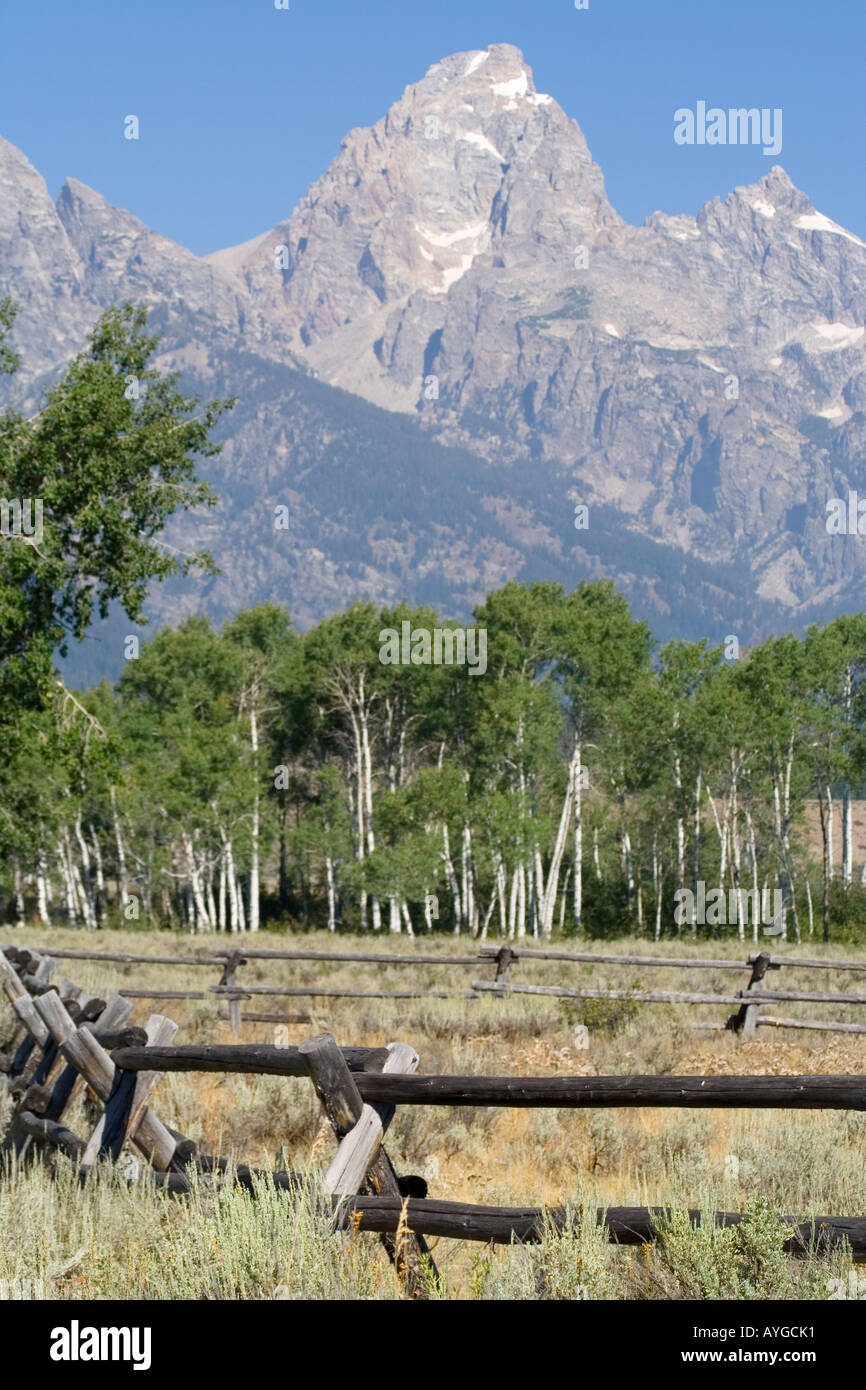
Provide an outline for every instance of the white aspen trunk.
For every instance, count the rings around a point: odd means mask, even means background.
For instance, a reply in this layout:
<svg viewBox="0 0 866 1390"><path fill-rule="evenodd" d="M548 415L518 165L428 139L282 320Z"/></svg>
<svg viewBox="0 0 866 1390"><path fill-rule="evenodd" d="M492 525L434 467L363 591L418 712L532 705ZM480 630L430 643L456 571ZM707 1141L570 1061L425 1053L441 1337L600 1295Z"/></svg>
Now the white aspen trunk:
<svg viewBox="0 0 866 1390"><path fill-rule="evenodd" d="M534 859L535 906L536 936L542 931L541 909L545 894L545 882L540 850L536 844Z"/></svg>
<svg viewBox="0 0 866 1390"><path fill-rule="evenodd" d="M210 930L217 924L218 918L217 908L214 895L214 861L208 860L205 873L206 893L206 898Z"/></svg>
<svg viewBox="0 0 866 1390"><path fill-rule="evenodd" d="M96 930L96 924L90 901L83 881L79 865L73 861L73 880L84 920L85 926L88 930Z"/></svg>
<svg viewBox="0 0 866 1390"><path fill-rule="evenodd" d="M48 876L47 856L44 850L40 849L38 854L36 878L37 898L37 908L40 924L47 926L52 925L48 908L48 894L46 885Z"/></svg>
<svg viewBox="0 0 866 1390"><path fill-rule="evenodd" d="M450 851L450 840L447 823L443 821L443 848L441 856L452 896L454 923L454 934L460 934L463 914L460 889Z"/></svg>
<svg viewBox="0 0 866 1390"><path fill-rule="evenodd" d="M834 838L833 829L834 807L831 788L828 784L826 790L827 814L827 869L828 877L832 881L835 875Z"/></svg>
<svg viewBox="0 0 866 1390"><path fill-rule="evenodd" d="M843 783L842 798L842 862L841 871L843 885L846 891L850 888L852 876L853 847L852 842L852 813L851 790L848 780ZM852 669L850 664L846 667L845 678L845 705L846 723L851 720L852 689ZM846 743L846 753L848 748Z"/></svg>
<svg viewBox="0 0 866 1390"><path fill-rule="evenodd" d="M593 858L597 882L602 882L602 874L600 864L598 836L598 828L595 827L593 833Z"/></svg>
<svg viewBox="0 0 866 1390"><path fill-rule="evenodd" d="M356 843L356 857L360 863L365 858L365 835L363 781L363 756L360 729L353 709L349 708L349 713L353 732L355 761L354 765L356 794L354 799L355 805L357 838ZM367 930L368 923L367 916L368 895L366 889L362 888L359 895L360 926L363 931Z"/></svg>
<svg viewBox="0 0 866 1390"><path fill-rule="evenodd" d="M573 930L579 933L582 922L583 864L582 775L582 748L579 740L575 752L576 758L573 788L574 838L573 849L574 853L573 916ZM597 841L595 851L597 856Z"/></svg>
<svg viewBox="0 0 866 1390"><path fill-rule="evenodd" d="M372 782L372 769L368 722L362 677L359 713L363 774L363 796L365 812L367 848L368 855L375 851L375 839L373 821ZM372 925L374 931L380 931L382 925L380 904L377 894L371 894Z"/></svg>
<svg viewBox="0 0 866 1390"><path fill-rule="evenodd" d="M78 918L77 903L72 868L71 847L69 843L68 827L64 825L58 847L58 860L60 865L66 903L66 912L69 925L74 926Z"/></svg>
<svg viewBox="0 0 866 1390"><path fill-rule="evenodd" d="M660 936L661 918L660 886L659 879L658 833L653 835L652 856L652 865L653 887L655 906L655 919L654 938L657 942Z"/></svg>
<svg viewBox="0 0 866 1390"><path fill-rule="evenodd" d="M569 765L568 779L546 884L541 904L541 929L544 936L549 937L552 932L561 865L567 839L568 829L573 810L574 798L575 764L579 762L579 753L576 748Z"/></svg>
<svg viewBox="0 0 866 1390"><path fill-rule="evenodd" d="M101 905L106 903L106 895L103 862L100 845L95 827L91 824L90 831L96 874L96 909L98 914Z"/></svg>
<svg viewBox="0 0 866 1390"><path fill-rule="evenodd" d="M191 838L187 832L182 832L182 842L186 859L188 876L195 912L195 916L192 925L194 930L207 930L210 925L207 908L203 895L200 872L196 859Z"/></svg>
<svg viewBox="0 0 866 1390"><path fill-rule="evenodd" d="M432 932L433 928L432 901L432 895L429 890L425 888L424 899L424 915L425 925L428 932Z"/></svg>
<svg viewBox="0 0 866 1390"><path fill-rule="evenodd" d="M496 882L494 884L489 903L484 916L479 935L482 942L487 940L489 924L496 906L498 895Z"/></svg>
<svg viewBox="0 0 866 1390"><path fill-rule="evenodd" d="M518 867L518 900L517 937L522 939L526 934L526 924L527 890L525 868L522 862Z"/></svg>
<svg viewBox="0 0 866 1390"><path fill-rule="evenodd" d="M741 846L739 832L739 821L737 795L738 783L738 769L735 752L731 749L731 785L730 808L730 825L733 875L737 906L738 940L745 941L745 931L741 871Z"/></svg>
<svg viewBox="0 0 866 1390"><path fill-rule="evenodd" d="M697 894L697 886L700 874L701 823L700 805L701 801L702 775L702 769L699 769L696 779L695 792L694 835L693 870L693 894Z"/></svg>
<svg viewBox="0 0 866 1390"><path fill-rule="evenodd" d="M334 867L333 858L327 854L326 859L327 891L328 897L328 929L333 933L336 929L336 897Z"/></svg>
<svg viewBox="0 0 866 1390"><path fill-rule="evenodd" d="M640 865L636 877L636 904L637 926L640 932L643 928L643 918L642 885Z"/></svg>
<svg viewBox="0 0 866 1390"><path fill-rule="evenodd" d="M260 889L259 850L260 828L260 798L258 784L258 753L259 745L257 715L254 696L251 701L250 718L250 733L253 764L256 781L252 812L251 835L249 926L250 932L258 932L260 925Z"/></svg>
<svg viewBox="0 0 866 1390"><path fill-rule="evenodd" d="M678 813L677 818L677 888L682 890L685 886L685 826L683 817L679 809L682 801L682 787L681 764L678 752L674 759L675 785L677 792ZM679 711L676 711L674 719L674 728L679 725Z"/></svg>
<svg viewBox="0 0 866 1390"><path fill-rule="evenodd" d="M81 856L81 871L76 865L76 878L81 890L82 905L86 926L91 930L97 929L96 917L92 884L92 877L90 853L84 836L81 821L81 815L80 810L73 825Z"/></svg>
<svg viewBox="0 0 866 1390"><path fill-rule="evenodd" d="M809 926L808 931L809 938L813 936L814 924L814 920L813 905L808 875L805 875L805 886L807 899L808 919Z"/></svg>
<svg viewBox="0 0 866 1390"><path fill-rule="evenodd" d="M500 932L501 937L505 938L507 931L506 898L506 872L504 863L500 857L498 863L496 880L497 884L497 892L499 904Z"/></svg>
<svg viewBox="0 0 866 1390"><path fill-rule="evenodd" d="M117 811L115 790L112 785L109 789L110 802L112 817L112 824L116 846L118 877L118 889L121 907L125 909L129 898L126 856L121 824L119 815Z"/></svg>
<svg viewBox="0 0 866 1390"><path fill-rule="evenodd" d="M517 918L519 887L519 872L516 867L512 872L511 886L509 901L508 935L510 939L514 939L517 927Z"/></svg>
<svg viewBox="0 0 866 1390"><path fill-rule="evenodd" d="M237 908L238 931L243 932L247 931L246 912L241 875L236 875L235 884L235 892Z"/></svg>
<svg viewBox="0 0 866 1390"><path fill-rule="evenodd" d="M406 900L402 898L400 908L402 919L409 937L414 937L415 934L413 929L411 917Z"/></svg>
<svg viewBox="0 0 866 1390"><path fill-rule="evenodd" d="M724 823L720 823L716 804L708 784L706 790L711 807L716 828L720 843L720 870L719 874L720 886L724 892L724 881L727 864L727 847L728 829L727 820L728 812L726 808L726 818ZM697 924L695 917L692 922L693 931L696 932Z"/></svg>
<svg viewBox="0 0 866 1390"><path fill-rule="evenodd" d="M389 898L389 929L392 934L399 934L401 930L400 906L398 897L392 894Z"/></svg>
<svg viewBox="0 0 866 1390"><path fill-rule="evenodd" d="M235 935L239 930L239 919L237 881L234 864L232 837L227 837L225 841L226 877L229 900L230 926L230 932Z"/></svg>
<svg viewBox="0 0 866 1390"><path fill-rule="evenodd" d="M462 834L461 849L461 895L468 927L472 931L473 924L470 851L469 825L464 825Z"/></svg>
<svg viewBox="0 0 866 1390"><path fill-rule="evenodd" d="M218 932L225 933L227 926L226 903L226 864L225 837L222 836L223 842L219 863L218 904Z"/></svg>
<svg viewBox="0 0 866 1390"><path fill-rule="evenodd" d="M629 913L633 910L634 892L634 882L632 849L630 835L627 828L624 828L622 834L622 845L624 868L626 877Z"/></svg>

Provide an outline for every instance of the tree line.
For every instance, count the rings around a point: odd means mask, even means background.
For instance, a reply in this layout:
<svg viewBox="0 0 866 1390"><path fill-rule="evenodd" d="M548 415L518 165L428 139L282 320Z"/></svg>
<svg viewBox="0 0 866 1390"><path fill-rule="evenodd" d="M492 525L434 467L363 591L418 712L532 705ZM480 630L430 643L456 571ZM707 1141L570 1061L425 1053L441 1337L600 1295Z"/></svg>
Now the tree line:
<svg viewBox="0 0 866 1390"><path fill-rule="evenodd" d="M39 498L44 522L38 536L8 528L0 537L0 882L6 919L88 927L133 923L238 933L290 918L330 928L415 933L440 929L508 939L564 933L763 933L753 907L770 888L779 896L778 935L829 937L859 915L866 900L866 854L855 864L851 808L866 762L866 615L842 616L801 636L775 636L741 654L705 641L657 644L612 583L507 583L474 609L474 629L484 635L484 666L383 654L387 633L461 631L430 608L359 603L300 634L285 607L270 603L243 611L217 631L206 617L191 617L142 644L128 638L117 685L70 692L57 676L53 660L116 600L138 621L150 581L210 563L206 555L180 557L163 547L159 532L172 512L214 500L195 474L197 459L217 452L209 433L231 401L198 402L147 365L156 345L142 310L111 310L35 417L0 414L0 493L5 501ZM15 309L0 303L0 372L18 365L5 340ZM816 806L822 840L820 864L808 854L806 810ZM841 868L836 869L835 825L841 829ZM703 910L677 911L687 895Z"/></svg>
<svg viewBox="0 0 866 1390"><path fill-rule="evenodd" d="M358 603L301 634L279 604L248 609L217 631L206 617L192 617L160 632L125 661L120 681L77 694L72 712L54 703L33 714L5 772L22 790L16 804L5 808L4 871L12 916L91 927L125 920L202 931L256 931L269 917L337 928L414 933L437 929L513 938L636 930L655 936L724 930L757 940L767 928L753 906L771 888L781 906L778 935L830 937L832 922L862 908L866 854L855 863L851 788L861 784L866 753L866 616L842 617L805 635L771 638L734 661L706 642L672 642L656 652L649 630L610 583L582 583L572 593L555 584L510 582L475 609L474 626L486 633L488 670L474 680L468 665L382 662L382 634L408 621L415 633L448 627L432 609ZM723 908L696 918L675 910L685 890L701 902L720 889ZM824 843L820 866L807 853L805 810L816 805ZM833 849L834 823L841 831L841 866Z"/></svg>

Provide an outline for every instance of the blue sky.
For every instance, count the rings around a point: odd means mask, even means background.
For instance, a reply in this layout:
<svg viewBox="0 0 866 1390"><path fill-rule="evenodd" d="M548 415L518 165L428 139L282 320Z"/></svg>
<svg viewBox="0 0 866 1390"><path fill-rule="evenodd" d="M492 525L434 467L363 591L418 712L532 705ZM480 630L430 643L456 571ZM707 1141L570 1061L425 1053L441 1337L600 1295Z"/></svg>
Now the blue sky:
<svg viewBox="0 0 866 1390"><path fill-rule="evenodd" d="M688 0L589 0L589 10L576 12L573 0L292 0L289 10L275 10L273 0L172 0L17 3L0 3L3 77L0 87L0 133L23 150L55 191L72 174L164 234L201 253L248 239L286 217L338 150L341 137L353 126L373 124L408 85L446 54L508 41L523 49L540 91L549 91L580 124L606 178L608 196L621 215L638 224L655 209L694 214L705 201L762 176L777 161L820 210L866 239L866 192L862 156L866 122L866 7L858 0L729 0L706 4ZM782 107L784 144L776 161L752 147L681 147L673 142L673 111L701 100L717 106ZM123 139L123 118L139 115L141 140Z"/></svg>

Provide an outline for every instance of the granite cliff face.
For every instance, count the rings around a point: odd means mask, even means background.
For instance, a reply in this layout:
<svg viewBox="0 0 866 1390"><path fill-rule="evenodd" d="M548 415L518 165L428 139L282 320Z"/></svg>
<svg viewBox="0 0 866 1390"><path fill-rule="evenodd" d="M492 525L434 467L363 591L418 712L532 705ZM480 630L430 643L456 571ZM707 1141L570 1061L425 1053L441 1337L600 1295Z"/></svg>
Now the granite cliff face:
<svg viewBox="0 0 866 1390"><path fill-rule="evenodd" d="M165 337L165 361L182 367L201 389L243 393L213 480L233 499L224 519L208 518L210 541L227 575L226 605L282 596L309 621L357 596L423 598L463 612L492 582L547 573L568 583L603 572L621 578L639 610L660 630L739 631L743 637L858 605L865 564L860 539L827 534L826 502L866 483L866 244L816 210L780 167L689 217L655 214L636 229L616 215L578 125L535 82L518 49L496 45L437 62L372 129L350 131L332 165L285 222L240 246L197 259L71 179L53 205L39 176L14 148L0 141L0 284L23 305L15 340L26 360L28 389L68 359L103 306L128 298L147 303ZM297 525L278 563L256 506L290 493ZM416 486L420 461L442 474L435 497ZM576 532L570 523L577 502L590 506L589 530ZM155 611L170 615L182 599L162 596ZM202 592L186 590L186 605L206 601Z"/></svg>

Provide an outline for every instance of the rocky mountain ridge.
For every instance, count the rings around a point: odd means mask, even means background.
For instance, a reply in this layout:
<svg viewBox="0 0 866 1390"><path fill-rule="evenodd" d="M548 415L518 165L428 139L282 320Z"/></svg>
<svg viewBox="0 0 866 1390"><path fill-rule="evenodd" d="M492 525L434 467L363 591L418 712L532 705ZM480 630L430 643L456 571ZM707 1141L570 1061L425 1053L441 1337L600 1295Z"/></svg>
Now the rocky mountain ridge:
<svg viewBox="0 0 866 1390"><path fill-rule="evenodd" d="M655 213L637 228L617 216L577 123L536 86L520 51L504 44L437 62L371 129L350 131L328 170L285 221L244 244L199 259L71 179L54 202L23 154L0 140L0 286L22 305L14 342L25 359L15 390L31 394L79 348L101 308L127 298L147 304L165 337L164 357L202 391L245 389L244 416L228 422L221 482L243 477L249 500L291 493L298 521L280 595L309 620L355 597L419 596L467 608L496 579L551 568L576 580L597 570L621 577L647 618L663 631L684 611L675 571L696 564L708 577L693 617L703 631L740 622L746 636L858 605L865 561L859 538L827 534L826 501L861 485L866 431L866 244L817 210L778 165L757 183L710 202L693 218ZM269 543L240 544L228 516L205 523L237 603L268 596ZM363 437L373 471L404 501L399 518L362 488L352 517L344 504L352 436ZM285 413L291 396L322 450L337 447L342 496L327 494L324 468ZM451 489L437 516L404 483L435 457ZM208 600L194 587L154 605L160 617ZM471 493L479 503L469 532L452 504ZM589 505L589 530L576 533L569 522L578 503ZM750 604L731 579L735 573L755 594ZM374 464L376 429L388 445ZM178 533L205 524L187 517Z"/></svg>

